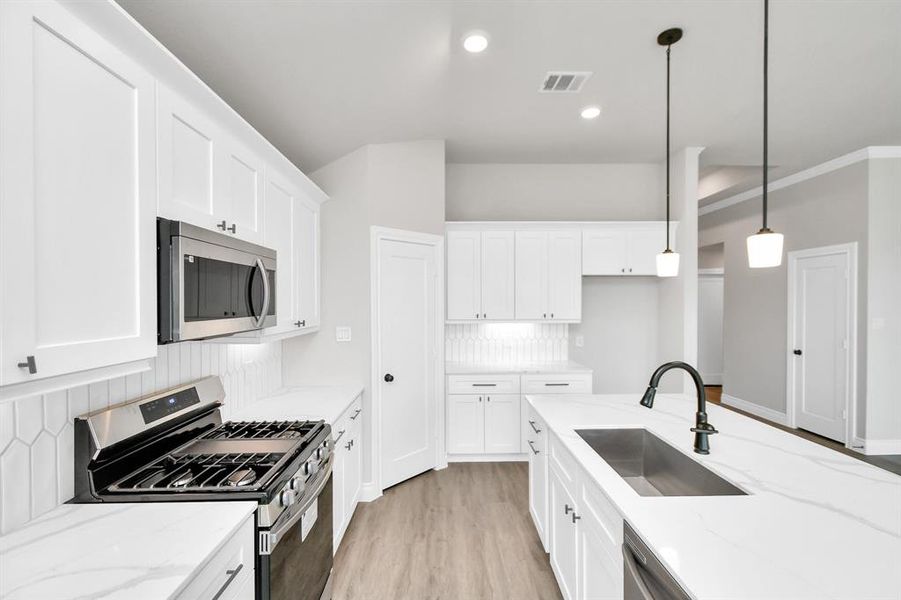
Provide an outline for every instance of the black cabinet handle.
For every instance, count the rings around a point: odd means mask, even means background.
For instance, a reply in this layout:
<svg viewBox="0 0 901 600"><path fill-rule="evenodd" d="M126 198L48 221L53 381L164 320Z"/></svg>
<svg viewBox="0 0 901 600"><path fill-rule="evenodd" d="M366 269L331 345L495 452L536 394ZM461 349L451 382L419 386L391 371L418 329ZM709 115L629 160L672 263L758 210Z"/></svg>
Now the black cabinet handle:
<svg viewBox="0 0 901 600"><path fill-rule="evenodd" d="M31 374L36 374L37 371L35 357L32 355L28 355L25 362L20 362L16 364L20 368L27 368L30 375Z"/></svg>
<svg viewBox="0 0 901 600"><path fill-rule="evenodd" d="M227 223L224 219L221 223L216 224L216 227L222 229L220 230L225 231L227 227Z"/></svg>
<svg viewBox="0 0 901 600"><path fill-rule="evenodd" d="M236 226L234 223L229 227L228 226L227 230L234 234L235 232L236 234Z"/></svg>
<svg viewBox="0 0 901 600"><path fill-rule="evenodd" d="M392 374L388 373L384 375L384 381L390 383L394 381L394 377Z"/></svg>

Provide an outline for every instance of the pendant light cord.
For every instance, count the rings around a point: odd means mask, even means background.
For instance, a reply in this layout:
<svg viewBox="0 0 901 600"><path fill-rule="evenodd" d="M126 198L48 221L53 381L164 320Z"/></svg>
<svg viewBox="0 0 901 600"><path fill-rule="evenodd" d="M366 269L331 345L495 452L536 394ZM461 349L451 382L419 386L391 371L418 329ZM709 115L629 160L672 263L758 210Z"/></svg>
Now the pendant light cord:
<svg viewBox="0 0 901 600"><path fill-rule="evenodd" d="M764 230L768 229L767 217L768 209L768 199L767 195L768 189L768 8L769 0L764 0L764 43L763 66L763 74L764 78L763 85L763 171L762 175L763 185L762 193L763 219L762 225Z"/></svg>
<svg viewBox="0 0 901 600"><path fill-rule="evenodd" d="M666 105L666 252L670 252L670 189L670 57L671 45L667 45L666 55L667 59Z"/></svg>

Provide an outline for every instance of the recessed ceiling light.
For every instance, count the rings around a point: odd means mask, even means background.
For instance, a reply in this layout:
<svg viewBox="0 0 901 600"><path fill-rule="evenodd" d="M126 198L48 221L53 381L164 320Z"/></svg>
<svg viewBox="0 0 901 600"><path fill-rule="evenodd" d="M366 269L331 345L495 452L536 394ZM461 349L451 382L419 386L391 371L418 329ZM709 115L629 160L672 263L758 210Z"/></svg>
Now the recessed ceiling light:
<svg viewBox="0 0 901 600"><path fill-rule="evenodd" d="M581 113L581 117L584 119L589 120L597 118L601 113L600 107L596 106L589 106L582 109Z"/></svg>
<svg viewBox="0 0 901 600"><path fill-rule="evenodd" d="M463 41L463 45L466 50L471 53L479 53L485 50L488 45L488 38L484 33L478 32L473 32L466 36Z"/></svg>

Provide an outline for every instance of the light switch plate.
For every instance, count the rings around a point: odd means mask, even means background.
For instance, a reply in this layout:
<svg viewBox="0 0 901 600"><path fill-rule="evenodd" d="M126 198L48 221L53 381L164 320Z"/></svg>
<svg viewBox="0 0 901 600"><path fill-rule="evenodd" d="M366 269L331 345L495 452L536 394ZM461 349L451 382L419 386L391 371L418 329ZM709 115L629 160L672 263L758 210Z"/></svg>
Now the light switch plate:
<svg viewBox="0 0 901 600"><path fill-rule="evenodd" d="M350 342L352 338L352 334L351 327L347 326L337 326L336 329L336 342Z"/></svg>

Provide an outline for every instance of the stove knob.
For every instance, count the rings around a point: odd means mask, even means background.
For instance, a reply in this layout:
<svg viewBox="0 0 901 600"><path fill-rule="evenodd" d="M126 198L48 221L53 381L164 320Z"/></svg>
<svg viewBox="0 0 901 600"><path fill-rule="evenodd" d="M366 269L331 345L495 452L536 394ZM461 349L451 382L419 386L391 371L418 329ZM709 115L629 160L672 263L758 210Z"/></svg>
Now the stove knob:
<svg viewBox="0 0 901 600"><path fill-rule="evenodd" d="M313 455L314 456L316 460L322 460L325 451L323 447L318 447L315 451Z"/></svg>
<svg viewBox="0 0 901 600"><path fill-rule="evenodd" d="M290 490L286 489L280 493L279 500L281 505L286 508L294 504L296 500L296 496L294 492Z"/></svg>
<svg viewBox="0 0 901 600"><path fill-rule="evenodd" d="M312 475L316 474L319 470L320 464L316 461L310 458L305 464L304 470L307 475Z"/></svg>
<svg viewBox="0 0 901 600"><path fill-rule="evenodd" d="M289 482L289 488L296 493L302 492L304 485L304 481L298 477L294 477Z"/></svg>

